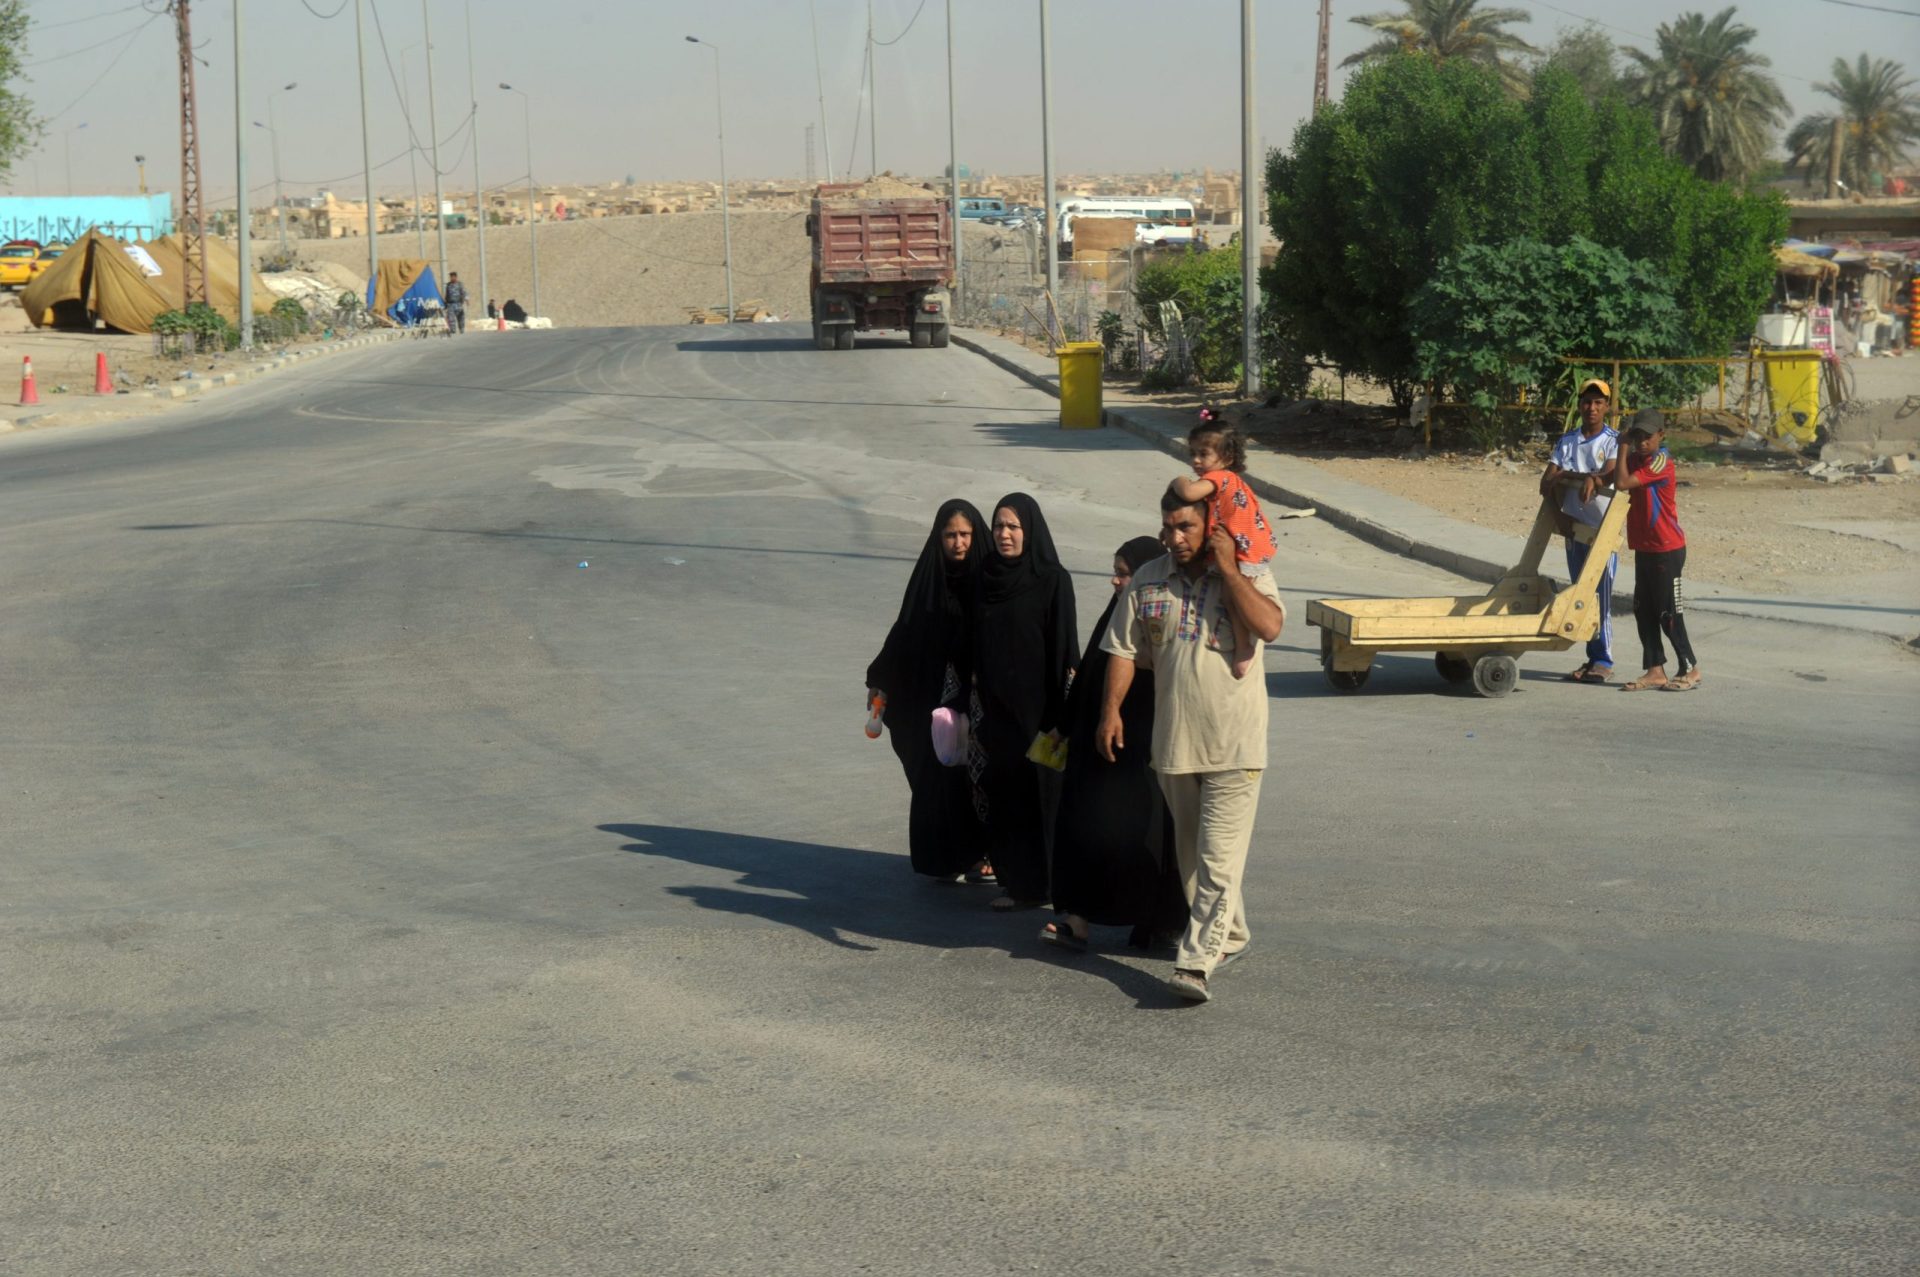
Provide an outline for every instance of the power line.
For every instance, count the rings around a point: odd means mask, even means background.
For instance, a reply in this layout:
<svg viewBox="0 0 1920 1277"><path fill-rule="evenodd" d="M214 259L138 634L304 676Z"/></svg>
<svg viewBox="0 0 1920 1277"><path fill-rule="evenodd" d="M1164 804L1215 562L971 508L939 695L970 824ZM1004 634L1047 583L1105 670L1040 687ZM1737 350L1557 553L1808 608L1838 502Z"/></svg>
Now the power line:
<svg viewBox="0 0 1920 1277"><path fill-rule="evenodd" d="M926 0L920 0L920 4L916 9L912 17L900 33L891 40L874 40L873 44L880 47L888 46L899 42L909 33L924 9L926 4Z"/></svg>
<svg viewBox="0 0 1920 1277"><path fill-rule="evenodd" d="M136 10L148 8L144 2L138 2L119 9L111 10L86 17L76 18L50 23L34 21L31 30L42 31L96 21Z"/></svg>
<svg viewBox="0 0 1920 1277"><path fill-rule="evenodd" d="M21 64L23 70L63 60L81 55L115 42L142 29L154 19L151 15L146 21L89 45L62 53L52 55Z"/></svg>
<svg viewBox="0 0 1920 1277"><path fill-rule="evenodd" d="M112 71L119 61L133 45L135 37L155 20L165 14L156 13L140 26L125 35L126 43L107 64L100 74L79 95L60 110L45 117L50 123L71 111L93 91Z"/></svg>
<svg viewBox="0 0 1920 1277"><path fill-rule="evenodd" d="M1824 0L1824 2L1860 9L1904 16L1915 17L1920 17L1920 12L1857 2L1859 0Z"/></svg>

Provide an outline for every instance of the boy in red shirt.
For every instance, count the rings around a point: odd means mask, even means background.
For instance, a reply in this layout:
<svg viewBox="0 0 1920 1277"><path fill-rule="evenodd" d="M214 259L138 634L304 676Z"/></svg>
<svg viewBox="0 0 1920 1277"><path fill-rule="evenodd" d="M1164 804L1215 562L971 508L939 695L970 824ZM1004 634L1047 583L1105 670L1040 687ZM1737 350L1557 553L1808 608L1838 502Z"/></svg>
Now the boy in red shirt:
<svg viewBox="0 0 1920 1277"><path fill-rule="evenodd" d="M1685 628L1682 577L1687 545L1677 517L1675 467L1664 447L1664 419L1656 409L1637 412L1628 423L1625 443L1614 459L1613 484L1616 491L1633 493L1627 521L1627 541L1635 557L1634 615L1644 650L1645 673L1638 679L1625 684L1623 690L1689 691L1699 686L1702 678ZM1672 642L1679 667L1675 678L1667 678L1662 633Z"/></svg>

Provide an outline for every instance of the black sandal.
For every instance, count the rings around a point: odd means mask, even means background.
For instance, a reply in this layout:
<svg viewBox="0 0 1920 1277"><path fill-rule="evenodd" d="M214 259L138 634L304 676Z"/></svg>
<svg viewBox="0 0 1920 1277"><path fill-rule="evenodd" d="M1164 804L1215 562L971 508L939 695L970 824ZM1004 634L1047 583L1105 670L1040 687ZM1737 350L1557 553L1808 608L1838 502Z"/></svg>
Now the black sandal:
<svg viewBox="0 0 1920 1277"><path fill-rule="evenodd" d="M1076 935L1065 919L1045 923L1037 937L1043 942L1077 953L1087 952L1089 942L1088 938Z"/></svg>

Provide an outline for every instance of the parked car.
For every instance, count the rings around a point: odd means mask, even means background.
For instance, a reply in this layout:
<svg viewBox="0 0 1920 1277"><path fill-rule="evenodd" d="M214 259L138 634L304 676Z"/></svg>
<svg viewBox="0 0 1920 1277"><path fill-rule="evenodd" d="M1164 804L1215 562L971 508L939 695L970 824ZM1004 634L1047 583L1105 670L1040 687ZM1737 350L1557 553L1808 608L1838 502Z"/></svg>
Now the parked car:
<svg viewBox="0 0 1920 1277"><path fill-rule="evenodd" d="M41 249L35 258L30 269L30 277L36 278L46 271L53 263L59 259L68 246L63 244L49 244Z"/></svg>
<svg viewBox="0 0 1920 1277"><path fill-rule="evenodd" d="M33 277L35 263L41 250L37 244L16 242L0 247L0 287L18 289L24 287Z"/></svg>

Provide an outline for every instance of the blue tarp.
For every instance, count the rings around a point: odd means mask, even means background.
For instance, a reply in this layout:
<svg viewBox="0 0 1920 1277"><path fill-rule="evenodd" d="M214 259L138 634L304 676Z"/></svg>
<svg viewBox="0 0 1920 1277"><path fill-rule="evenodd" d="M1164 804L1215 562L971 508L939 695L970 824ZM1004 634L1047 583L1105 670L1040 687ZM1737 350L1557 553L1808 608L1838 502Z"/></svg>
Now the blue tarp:
<svg viewBox="0 0 1920 1277"><path fill-rule="evenodd" d="M370 312L377 310L376 289L385 284L385 295L390 297L416 266L418 271L385 308L386 316L402 326L415 326L430 315L440 313L444 304L431 267L422 262L381 262L380 276L367 282L366 304Z"/></svg>

